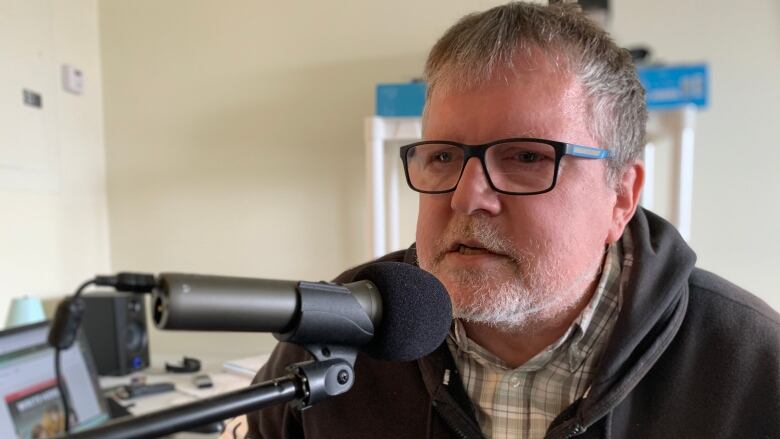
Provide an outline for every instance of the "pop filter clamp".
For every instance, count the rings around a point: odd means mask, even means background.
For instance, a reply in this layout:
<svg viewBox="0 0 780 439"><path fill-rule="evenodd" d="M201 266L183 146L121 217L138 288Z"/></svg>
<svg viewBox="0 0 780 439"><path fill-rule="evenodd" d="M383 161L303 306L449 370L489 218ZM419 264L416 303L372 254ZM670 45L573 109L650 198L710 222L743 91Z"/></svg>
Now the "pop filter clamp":
<svg viewBox="0 0 780 439"><path fill-rule="evenodd" d="M294 328L284 333L274 335L278 340L298 344L307 350L316 360L292 365L288 369L297 375L302 376L308 384L308 395L294 406L302 410L326 398L343 393L350 389L354 382L354 366L357 355L357 346L362 346L370 342L374 335L374 324L366 314L356 298L342 286L325 283L299 282L298 289L300 300L301 318L293 324Z"/></svg>

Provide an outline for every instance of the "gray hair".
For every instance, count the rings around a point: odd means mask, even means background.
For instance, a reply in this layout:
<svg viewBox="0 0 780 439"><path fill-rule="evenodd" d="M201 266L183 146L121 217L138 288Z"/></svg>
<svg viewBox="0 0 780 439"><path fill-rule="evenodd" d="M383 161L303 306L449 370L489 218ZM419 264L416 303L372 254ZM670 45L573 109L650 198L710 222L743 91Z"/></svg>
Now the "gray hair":
<svg viewBox="0 0 780 439"><path fill-rule="evenodd" d="M613 158L607 167L607 181L613 186L624 169L639 158L644 148L647 113L644 90L638 79L635 66L628 51L617 46L607 33L588 19L575 4L542 5L516 2L465 16L445 33L432 48L427 61L425 71L428 100L437 89L471 89L489 81L499 72L516 72L514 61L516 53L524 53L529 60L532 49L539 49L549 57L555 67L573 75L579 80L587 97L591 134L606 148L610 148Z"/></svg>

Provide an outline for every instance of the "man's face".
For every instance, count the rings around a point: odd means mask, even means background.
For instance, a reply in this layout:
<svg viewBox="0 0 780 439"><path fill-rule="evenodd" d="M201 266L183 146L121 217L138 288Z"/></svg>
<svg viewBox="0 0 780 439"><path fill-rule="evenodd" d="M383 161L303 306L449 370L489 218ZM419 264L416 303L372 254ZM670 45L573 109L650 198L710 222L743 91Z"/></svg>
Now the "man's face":
<svg viewBox="0 0 780 439"><path fill-rule="evenodd" d="M472 322L512 329L528 329L536 322L559 315L579 304L599 272L606 244L617 239L613 209L617 195L606 183L604 161L566 157L562 159L556 187L549 193L526 196L498 194L490 188L478 159L469 159L455 192L443 194L420 194L417 234L417 249L420 266L440 278L451 295L456 316ZM600 147L589 130L585 96L576 79L554 71L544 57L537 57L532 67L522 69L518 75L508 75L470 91L434 92L428 103L423 136L425 140L450 140L473 144L514 137L534 137Z"/></svg>

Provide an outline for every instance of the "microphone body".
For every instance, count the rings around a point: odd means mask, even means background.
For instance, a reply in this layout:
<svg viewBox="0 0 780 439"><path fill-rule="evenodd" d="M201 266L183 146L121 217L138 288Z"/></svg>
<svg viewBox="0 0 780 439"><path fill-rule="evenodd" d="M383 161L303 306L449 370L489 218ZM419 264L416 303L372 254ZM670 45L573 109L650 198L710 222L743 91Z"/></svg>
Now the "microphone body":
<svg viewBox="0 0 780 439"><path fill-rule="evenodd" d="M381 323L381 297L377 289L371 282L366 280L340 285L334 284L219 276L175 273L161 273L158 278L158 287L153 296L153 318L156 326L161 329L172 329L218 331L262 332L285 333L291 331L299 320L301 311L301 289L315 288L321 284L324 290L354 298L375 327Z"/></svg>
<svg viewBox="0 0 780 439"><path fill-rule="evenodd" d="M391 361L409 361L430 353L444 341L451 323L451 303L447 291L434 276L414 266L398 262L377 262L365 266L354 275L355 282L345 284L317 283L174 273L160 273L152 299L153 320L159 329L258 332L272 332L277 339L305 345L326 344L355 347L374 358Z"/></svg>

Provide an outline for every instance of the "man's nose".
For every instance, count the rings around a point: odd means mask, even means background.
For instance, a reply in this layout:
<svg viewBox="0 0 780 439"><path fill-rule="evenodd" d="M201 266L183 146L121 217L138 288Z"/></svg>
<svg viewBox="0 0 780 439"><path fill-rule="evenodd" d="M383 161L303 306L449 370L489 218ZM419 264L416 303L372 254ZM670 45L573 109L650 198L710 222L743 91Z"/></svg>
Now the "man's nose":
<svg viewBox="0 0 780 439"><path fill-rule="evenodd" d="M471 157L467 162L464 168L460 179L451 199L451 208L455 211L468 215L482 211L491 215L497 215L500 211L500 203L499 194L493 190L480 160L475 157Z"/></svg>

